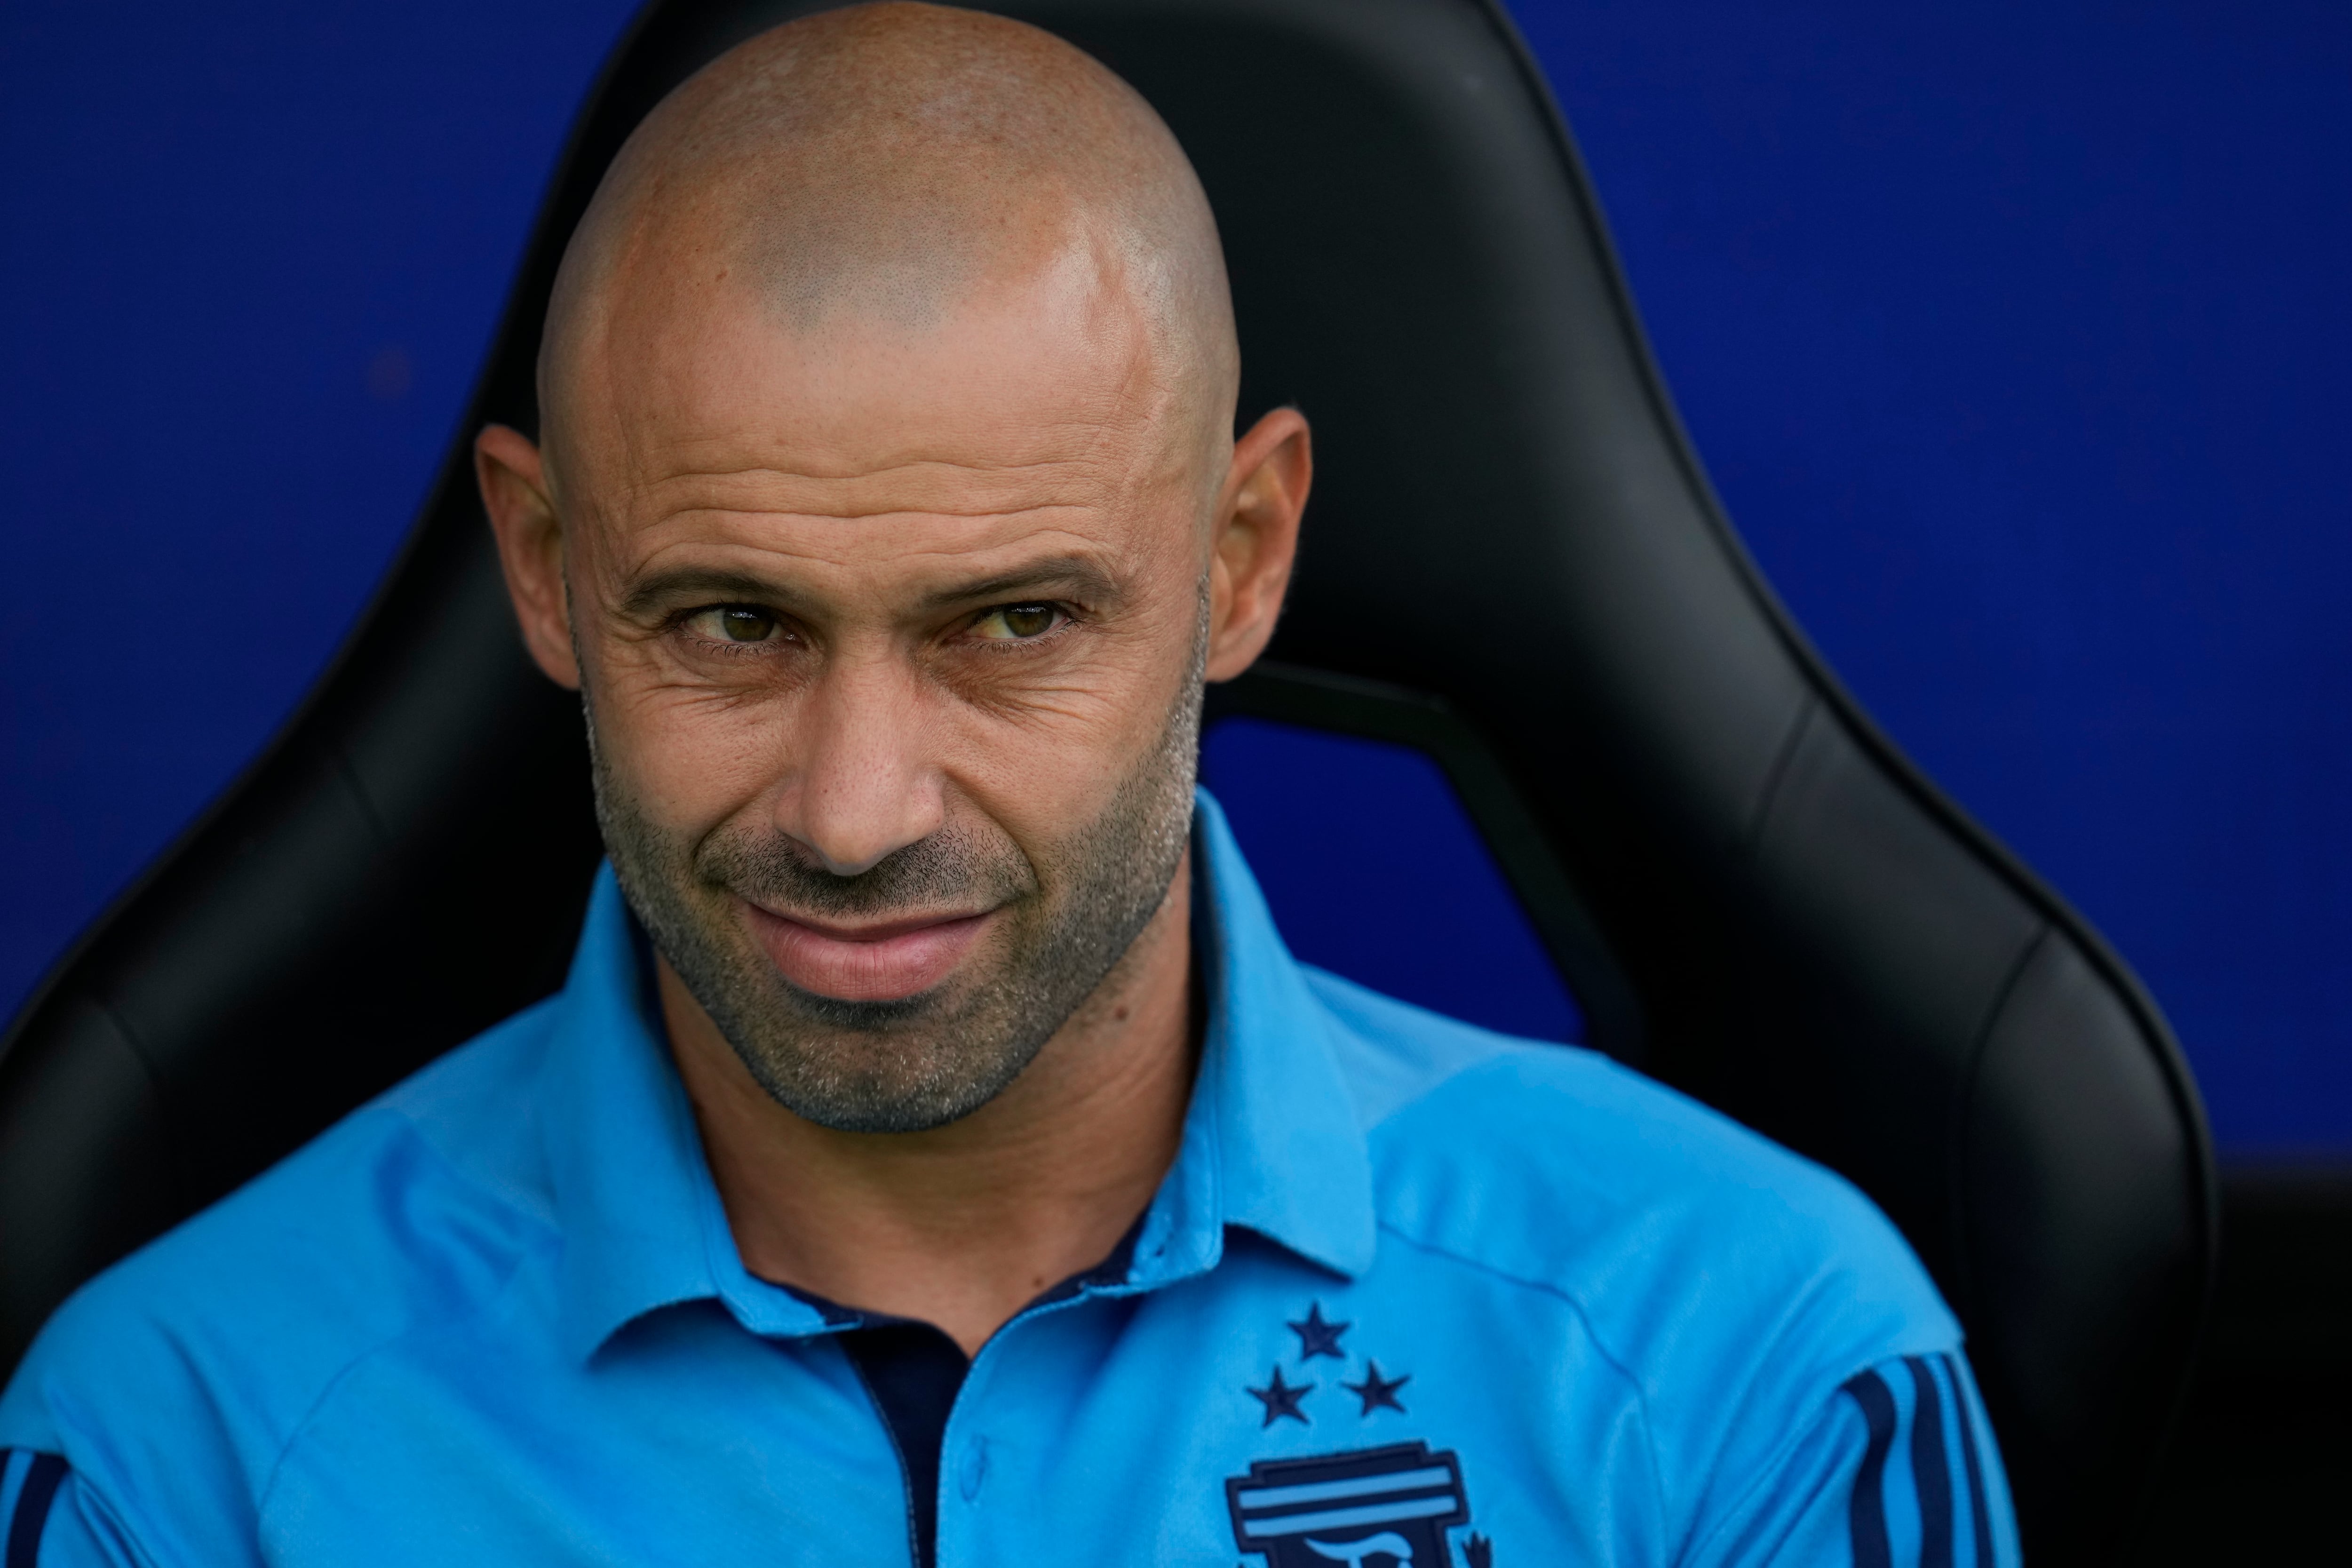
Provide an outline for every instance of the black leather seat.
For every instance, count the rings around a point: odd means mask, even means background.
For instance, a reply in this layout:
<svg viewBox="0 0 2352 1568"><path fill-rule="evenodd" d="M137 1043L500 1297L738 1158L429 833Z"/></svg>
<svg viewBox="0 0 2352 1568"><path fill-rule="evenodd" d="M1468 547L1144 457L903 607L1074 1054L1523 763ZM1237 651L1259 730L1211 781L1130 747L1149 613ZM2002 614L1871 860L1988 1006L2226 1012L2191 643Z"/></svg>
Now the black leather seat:
<svg viewBox="0 0 2352 1568"><path fill-rule="evenodd" d="M1090 48L1153 99L1193 154L1225 228L1245 349L1244 417L1292 399L1314 418L1321 474L1295 600L1268 669L1217 694L1218 707L1412 740L1445 763L1608 1047L1846 1173L1900 1223L1963 1318L2037 1561L2094 1561L2117 1550L2185 1384L2215 1249L2211 1163L2195 1090L2158 1013L2096 933L1941 795L1871 726L1779 606L1724 521L1648 357L1591 195L1543 84L1497 10L1475 0L1026 0L1005 6ZM0 1074L0 1366L78 1280L264 1167L367 1095L558 984L597 850L577 710L529 668L517 643L461 441L379 603L278 745L78 949L10 1033ZM468 422L533 423L532 360L552 271L567 234L621 138L666 89L723 47L808 5L668 0L647 12L594 92L544 213Z"/></svg>

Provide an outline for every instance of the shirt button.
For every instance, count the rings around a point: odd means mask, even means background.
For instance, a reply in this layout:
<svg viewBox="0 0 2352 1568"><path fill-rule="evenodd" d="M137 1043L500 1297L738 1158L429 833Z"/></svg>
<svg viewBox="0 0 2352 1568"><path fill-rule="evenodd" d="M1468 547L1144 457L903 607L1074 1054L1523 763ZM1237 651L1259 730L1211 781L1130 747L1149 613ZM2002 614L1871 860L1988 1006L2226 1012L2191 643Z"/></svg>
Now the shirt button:
<svg viewBox="0 0 2352 1568"><path fill-rule="evenodd" d="M988 1467L986 1439L975 1436L965 1445L959 1469L958 1481L960 1492L966 1502L975 1500L982 1487Z"/></svg>

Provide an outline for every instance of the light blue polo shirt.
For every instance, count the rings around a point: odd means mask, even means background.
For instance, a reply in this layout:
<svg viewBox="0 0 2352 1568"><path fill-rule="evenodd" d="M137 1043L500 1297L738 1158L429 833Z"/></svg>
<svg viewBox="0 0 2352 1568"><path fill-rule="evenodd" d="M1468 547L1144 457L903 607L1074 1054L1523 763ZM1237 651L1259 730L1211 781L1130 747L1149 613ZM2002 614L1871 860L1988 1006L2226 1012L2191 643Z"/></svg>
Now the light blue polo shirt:
<svg viewBox="0 0 2352 1568"><path fill-rule="evenodd" d="M1506 1038L1389 1000L1292 960L1213 802L1195 819L1209 1026L1179 1156L1121 1257L1009 1322L978 1352L946 1413L935 1496L938 1563L1514 1568L1565 1563L2014 1564L2008 1494L1952 1319L1897 1233L1846 1183L1596 1054ZM599 877L567 986L366 1106L252 1184L101 1276L56 1315L0 1401L5 1564L892 1564L912 1556L908 1467L845 1339L857 1320L747 1273L732 1240L644 981L638 937L609 871Z"/></svg>

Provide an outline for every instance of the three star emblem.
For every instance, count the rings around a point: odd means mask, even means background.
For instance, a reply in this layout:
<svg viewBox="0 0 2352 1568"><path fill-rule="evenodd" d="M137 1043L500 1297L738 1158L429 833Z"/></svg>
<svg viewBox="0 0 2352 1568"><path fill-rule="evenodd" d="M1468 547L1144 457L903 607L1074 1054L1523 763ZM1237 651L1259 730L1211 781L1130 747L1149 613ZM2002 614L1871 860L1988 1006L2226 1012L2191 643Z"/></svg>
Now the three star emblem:
<svg viewBox="0 0 2352 1568"><path fill-rule="evenodd" d="M1347 1321L1333 1322L1324 1318L1318 1302L1312 1302L1305 1319L1288 1321L1286 1326L1299 1338L1298 1360L1304 1364L1322 1356L1344 1362L1349 1358L1340 1340L1353 1324ZM1312 1425L1300 1402L1318 1386L1315 1383L1288 1384L1278 1363L1265 1387L1245 1386L1245 1392L1260 1403L1264 1413L1262 1430L1283 1417ZM1358 1383L1343 1382L1339 1385L1358 1396L1361 1419L1381 1409L1406 1412L1397 1394L1412 1377L1383 1377L1376 1361L1367 1358L1363 1380Z"/></svg>

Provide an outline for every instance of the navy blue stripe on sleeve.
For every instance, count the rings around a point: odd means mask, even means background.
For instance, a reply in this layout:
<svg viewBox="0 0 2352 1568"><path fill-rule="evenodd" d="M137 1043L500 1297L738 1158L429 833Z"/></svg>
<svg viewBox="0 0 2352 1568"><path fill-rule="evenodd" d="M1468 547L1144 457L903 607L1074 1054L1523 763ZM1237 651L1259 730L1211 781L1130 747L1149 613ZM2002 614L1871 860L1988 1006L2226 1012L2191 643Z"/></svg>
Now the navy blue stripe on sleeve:
<svg viewBox="0 0 2352 1568"><path fill-rule="evenodd" d="M1850 1526L1854 1568L1892 1568L1883 1489L1884 1470L1896 1426L1896 1413L1892 1393L1877 1373L1866 1370L1842 1385L1856 1401L1867 1423L1869 1436L1866 1451L1855 1479L1850 1507Z"/></svg>
<svg viewBox="0 0 2352 1568"><path fill-rule="evenodd" d="M1961 1370L1949 1354L1939 1357L1950 1384L1969 1492L1969 1513L1972 1531L1974 1568L1994 1568L1995 1557L1990 1538L1990 1524L1974 1422L1965 1393Z"/></svg>
<svg viewBox="0 0 2352 1568"><path fill-rule="evenodd" d="M55 1494L68 1471L64 1459L57 1455L35 1454L17 1495L6 1535L5 1568L36 1568L38 1545Z"/></svg>
<svg viewBox="0 0 2352 1568"><path fill-rule="evenodd" d="M1939 1385L1933 1372L1924 1358L1913 1357L1905 1361L1912 1375L1916 1396L1910 1447L1914 1484L1917 1497L1921 1528L1920 1568L1953 1568L1955 1551L1951 1481Z"/></svg>

